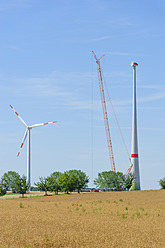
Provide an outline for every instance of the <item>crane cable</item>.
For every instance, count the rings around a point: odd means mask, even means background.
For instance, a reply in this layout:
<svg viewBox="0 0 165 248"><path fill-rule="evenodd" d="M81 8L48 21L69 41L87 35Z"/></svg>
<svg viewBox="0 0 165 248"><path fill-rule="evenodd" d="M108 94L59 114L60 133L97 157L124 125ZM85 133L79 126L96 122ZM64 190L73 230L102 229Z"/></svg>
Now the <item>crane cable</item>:
<svg viewBox="0 0 165 248"><path fill-rule="evenodd" d="M121 129L116 115L113 104L112 103L109 92L107 86L107 84L106 84L103 72L102 73L104 83L107 93L111 106L114 114L117 125L122 139L124 146L130 162L131 162L130 156L128 150L128 149L125 142Z"/></svg>

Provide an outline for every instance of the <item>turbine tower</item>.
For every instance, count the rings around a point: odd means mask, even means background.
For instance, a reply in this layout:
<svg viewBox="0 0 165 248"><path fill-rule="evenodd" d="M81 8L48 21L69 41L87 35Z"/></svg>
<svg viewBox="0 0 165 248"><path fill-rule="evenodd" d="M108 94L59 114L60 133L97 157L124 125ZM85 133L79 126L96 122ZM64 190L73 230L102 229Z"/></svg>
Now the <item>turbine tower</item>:
<svg viewBox="0 0 165 248"><path fill-rule="evenodd" d="M136 99L136 67L139 65L135 62L132 62L131 65L133 68L133 105L132 128L132 140L131 157L131 164L133 165L132 169L132 173L136 174L135 175L135 178L133 182L132 187L131 186L130 190L140 190L140 183L139 166L138 151L138 147L137 130L137 116Z"/></svg>
<svg viewBox="0 0 165 248"><path fill-rule="evenodd" d="M31 156L31 149L30 136L30 132L32 128L45 125L53 123L56 123L57 121L43 123L39 124L35 124L30 126L28 126L25 122L20 116L14 109L10 104L11 109L14 111L17 116L26 127L27 128L24 135L23 140L20 147L19 151L17 155L17 158L20 154L21 150L23 146L27 136L28 136L27 151L27 182L29 185L30 187L31 179L31 158L30 160Z"/></svg>

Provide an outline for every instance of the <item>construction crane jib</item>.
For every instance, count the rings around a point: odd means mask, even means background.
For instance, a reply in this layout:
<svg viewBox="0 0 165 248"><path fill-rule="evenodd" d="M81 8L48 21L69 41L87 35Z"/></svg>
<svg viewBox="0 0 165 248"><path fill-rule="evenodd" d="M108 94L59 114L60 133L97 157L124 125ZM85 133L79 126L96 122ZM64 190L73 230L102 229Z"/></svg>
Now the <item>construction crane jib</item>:
<svg viewBox="0 0 165 248"><path fill-rule="evenodd" d="M99 85L101 98L103 112L105 127L107 140L109 153L111 165L111 170L116 172L114 159L112 145L110 133L109 126L107 111L105 99L105 97L103 85L102 75L100 63L100 59L103 57L105 57L103 56L105 55L101 56L98 60L94 52L92 51L93 54L95 59L96 59L98 74Z"/></svg>

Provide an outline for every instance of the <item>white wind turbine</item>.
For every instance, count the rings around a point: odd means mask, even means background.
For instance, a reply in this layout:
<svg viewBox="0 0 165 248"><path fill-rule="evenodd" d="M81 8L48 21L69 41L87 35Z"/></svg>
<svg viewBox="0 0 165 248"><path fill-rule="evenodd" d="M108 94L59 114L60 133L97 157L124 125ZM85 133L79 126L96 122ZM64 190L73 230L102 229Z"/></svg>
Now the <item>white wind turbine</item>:
<svg viewBox="0 0 165 248"><path fill-rule="evenodd" d="M14 109L10 104L11 109L15 112L15 113L21 121L26 127L27 128L24 135L23 140L20 147L19 151L17 155L17 158L20 154L21 150L23 146L27 136L28 136L27 152L27 184L28 182L30 186L31 173L30 172L31 167L30 164L30 155L31 151L30 146L30 130L35 127L41 126L53 123L56 123L57 121L43 123L39 124L35 124L30 126L28 126L25 122L20 116Z"/></svg>

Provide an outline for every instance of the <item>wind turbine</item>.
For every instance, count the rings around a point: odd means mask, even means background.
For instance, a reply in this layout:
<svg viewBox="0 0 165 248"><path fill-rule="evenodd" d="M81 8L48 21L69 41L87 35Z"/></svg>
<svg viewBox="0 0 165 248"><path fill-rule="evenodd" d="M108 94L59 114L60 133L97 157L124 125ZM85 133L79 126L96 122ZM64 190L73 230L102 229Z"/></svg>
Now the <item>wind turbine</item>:
<svg viewBox="0 0 165 248"><path fill-rule="evenodd" d="M57 121L43 123L39 124L35 124L30 126L28 126L25 122L20 116L14 109L10 104L11 109L14 111L17 116L26 127L26 130L24 135L23 140L20 147L19 151L17 155L17 158L20 154L21 150L23 146L27 136L28 136L27 153L27 184L28 182L30 186L30 179L31 181L30 175L31 177L30 168L31 170L30 161L31 150L30 143L30 130L35 127L41 126L49 124L56 123Z"/></svg>

